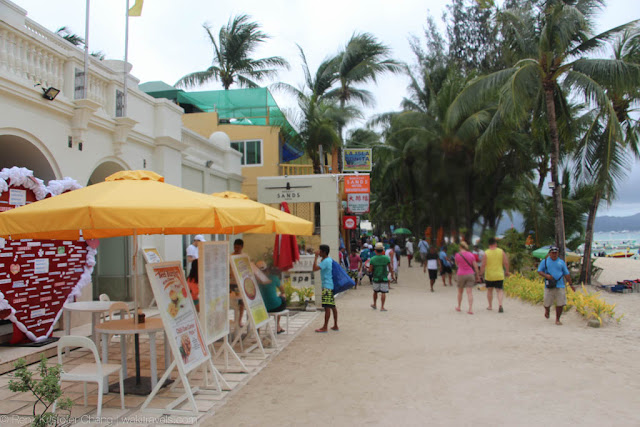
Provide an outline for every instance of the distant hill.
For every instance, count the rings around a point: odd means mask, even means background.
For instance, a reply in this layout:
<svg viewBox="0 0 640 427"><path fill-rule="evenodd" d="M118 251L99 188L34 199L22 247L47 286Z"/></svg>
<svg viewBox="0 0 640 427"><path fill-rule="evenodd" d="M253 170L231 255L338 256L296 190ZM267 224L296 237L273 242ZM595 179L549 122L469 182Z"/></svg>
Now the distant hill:
<svg viewBox="0 0 640 427"><path fill-rule="evenodd" d="M596 217L594 228L594 232L603 232L622 231L627 230L632 231L636 231L640 230L640 213L630 216L622 217L606 216Z"/></svg>

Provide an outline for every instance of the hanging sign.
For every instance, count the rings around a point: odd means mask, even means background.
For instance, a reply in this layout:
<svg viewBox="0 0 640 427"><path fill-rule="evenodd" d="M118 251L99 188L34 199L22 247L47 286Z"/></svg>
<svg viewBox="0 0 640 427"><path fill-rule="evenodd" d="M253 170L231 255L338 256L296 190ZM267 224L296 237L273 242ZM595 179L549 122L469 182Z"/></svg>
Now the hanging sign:
<svg viewBox="0 0 640 427"><path fill-rule="evenodd" d="M370 179L368 175L349 175L344 177L344 183L345 193L370 193Z"/></svg>
<svg viewBox="0 0 640 427"><path fill-rule="evenodd" d="M207 344L211 344L229 334L228 312L229 308L229 270L228 255L229 247L226 241L201 242L199 246L198 271L200 310L200 318Z"/></svg>
<svg viewBox="0 0 640 427"><path fill-rule="evenodd" d="M372 168L372 149L353 149L343 148L343 171L348 172L370 172Z"/></svg>
<svg viewBox="0 0 640 427"><path fill-rule="evenodd" d="M370 209L370 197L369 193L348 193L347 196L347 207L350 212L354 214L361 214L368 213Z"/></svg>
<svg viewBox="0 0 640 427"><path fill-rule="evenodd" d="M343 223L344 229L356 229L357 227L357 217L353 216L344 216L343 219Z"/></svg>
<svg viewBox="0 0 640 427"><path fill-rule="evenodd" d="M173 352L174 358L181 366L183 372L187 373L209 359L209 354L202 333L195 307L191 298L181 265L178 261L146 264L146 269L157 304L162 318L165 331Z"/></svg>

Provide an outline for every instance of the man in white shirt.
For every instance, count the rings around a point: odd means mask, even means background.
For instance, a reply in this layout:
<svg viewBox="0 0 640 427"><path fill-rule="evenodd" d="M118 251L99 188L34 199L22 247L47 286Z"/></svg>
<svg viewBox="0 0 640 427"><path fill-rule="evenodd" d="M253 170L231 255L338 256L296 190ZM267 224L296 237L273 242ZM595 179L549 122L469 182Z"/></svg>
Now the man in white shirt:
<svg viewBox="0 0 640 427"><path fill-rule="evenodd" d="M193 260L198 259L198 250L197 243L198 241L202 241L202 242L206 241L203 235L199 234L194 237L193 242L193 243L188 246L186 251L187 259L188 266L190 266L193 261Z"/></svg>
<svg viewBox="0 0 640 427"><path fill-rule="evenodd" d="M408 263L408 267L411 267L411 263L413 256L414 252L413 241L412 243L412 238L409 238L406 243L405 246L407 255Z"/></svg>

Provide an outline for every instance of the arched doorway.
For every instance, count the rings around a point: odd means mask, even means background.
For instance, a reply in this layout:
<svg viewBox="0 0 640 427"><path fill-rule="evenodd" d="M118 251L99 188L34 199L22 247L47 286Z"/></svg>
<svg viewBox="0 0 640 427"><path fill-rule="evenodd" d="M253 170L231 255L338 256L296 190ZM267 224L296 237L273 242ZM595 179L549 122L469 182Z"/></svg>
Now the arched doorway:
<svg viewBox="0 0 640 427"><path fill-rule="evenodd" d="M100 239L100 244L93 273L93 299L97 300L100 294L107 294L111 300L128 301L132 299L130 272L131 246L130 237L113 237L115 238ZM87 182L87 186L103 182L105 178L114 173L125 169L125 167L115 161L104 161L95 169Z"/></svg>
<svg viewBox="0 0 640 427"><path fill-rule="evenodd" d="M3 153L0 157L0 168L24 167L33 171L34 177L42 179L45 183L51 180L58 178L54 169L46 155L35 145L30 140L16 134L4 134L0 129L0 153Z"/></svg>

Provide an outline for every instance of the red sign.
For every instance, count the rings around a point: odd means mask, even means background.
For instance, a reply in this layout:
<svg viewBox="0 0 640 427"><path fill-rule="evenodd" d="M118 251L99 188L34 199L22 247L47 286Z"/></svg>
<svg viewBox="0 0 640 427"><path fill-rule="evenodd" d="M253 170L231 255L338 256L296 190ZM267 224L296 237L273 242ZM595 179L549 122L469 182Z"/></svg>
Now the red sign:
<svg viewBox="0 0 640 427"><path fill-rule="evenodd" d="M345 193L370 193L370 179L368 175L350 175L344 177Z"/></svg>
<svg viewBox="0 0 640 427"><path fill-rule="evenodd" d="M356 229L357 225L357 217L355 216L344 216L343 219L343 223L344 229Z"/></svg>

